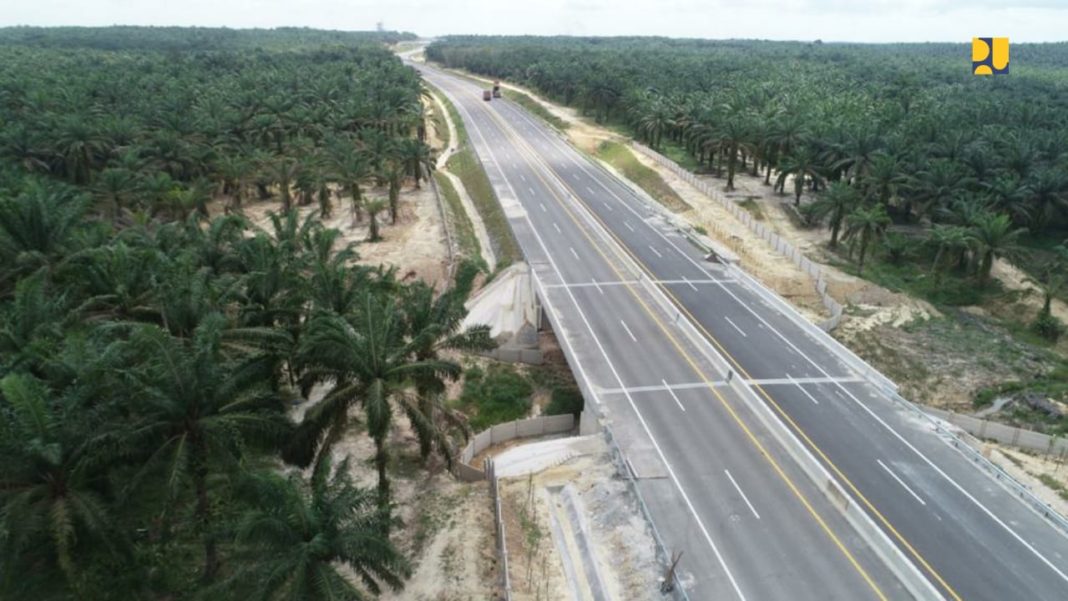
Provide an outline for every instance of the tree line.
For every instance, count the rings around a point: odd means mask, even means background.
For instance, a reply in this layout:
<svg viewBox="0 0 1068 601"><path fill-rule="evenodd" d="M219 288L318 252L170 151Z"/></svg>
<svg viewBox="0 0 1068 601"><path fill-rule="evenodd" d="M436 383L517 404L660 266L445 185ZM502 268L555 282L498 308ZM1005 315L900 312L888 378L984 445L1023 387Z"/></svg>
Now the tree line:
<svg viewBox="0 0 1068 601"><path fill-rule="evenodd" d="M460 329L477 267L462 264L447 289L400 279L391 268L355 265L356 250L312 213L303 217L286 202L319 202L326 212L334 195L300 183L310 174L333 180L346 160L361 166L345 173L346 191L389 176L384 167L394 160L405 181L420 174L414 159L391 158L393 149L419 140L419 80L384 50L367 46L263 53L246 51L162 55L154 51L44 50L13 46L0 49L0 121L4 122L0 176L0 597L7 599L366 599L401 585L412 569L390 536L396 525L390 486L390 432L396 417L409 421L425 462L438 455L448 462L467 429L464 419L442 404L445 381L458 377L461 367L441 354L448 349L479 350L493 346L486 328ZM245 182L252 191L281 199L266 228L253 227L240 211ZM373 457L335 457L338 439L363 433L374 443ZM373 462L378 484L370 490L352 483L350 465ZM231 197L230 215L207 216L202 204L214 194ZM321 396L295 420L292 407Z"/></svg>
<svg viewBox="0 0 1068 601"><path fill-rule="evenodd" d="M294 49L178 52L147 49L110 51L84 47L76 50L0 44L0 186L29 174L49 176L90 191L97 210L108 212L113 219L129 222L137 217L183 219L193 211L207 216L207 204L214 198L225 198L228 210L239 211L246 201L279 198L283 213L294 204L317 204L321 215L329 218L339 201L347 202L356 220L386 209L395 222L401 180L412 177L417 187L431 164L431 153L423 138L423 114L419 76L378 45L377 44L298 46ZM385 207L363 197L368 182L389 187ZM267 45L288 34L259 34ZM105 40L111 30L88 30ZM153 36L156 30L137 28L140 36Z"/></svg>
<svg viewBox="0 0 1068 601"><path fill-rule="evenodd" d="M530 86L554 100L579 107L598 121L622 126L655 149L685 155L694 169L724 178L727 191L733 190L737 173L747 172L792 197L804 219L829 225L831 248L844 239L861 272L877 241L894 261L906 256L921 260L912 247L923 247L934 280L957 276L968 285L987 286L994 258L1018 256L1030 242L1064 238L1068 218L1068 75L1068 44L1013 44L1012 77L977 77L970 74L970 53L966 44L910 44L874 45L785 42L674 40L651 38L554 38L457 36L434 43L426 50L429 60ZM1053 295L1064 289L1066 253L1061 243L1034 276L1046 291ZM920 240L887 233L891 225L924 225ZM814 200L801 205L806 189Z"/></svg>

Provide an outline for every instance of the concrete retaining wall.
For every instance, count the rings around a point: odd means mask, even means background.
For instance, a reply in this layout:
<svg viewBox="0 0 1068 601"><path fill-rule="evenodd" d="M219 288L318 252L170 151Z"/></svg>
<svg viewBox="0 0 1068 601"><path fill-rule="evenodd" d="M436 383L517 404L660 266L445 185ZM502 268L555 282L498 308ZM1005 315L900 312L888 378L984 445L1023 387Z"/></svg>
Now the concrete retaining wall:
<svg viewBox="0 0 1068 601"><path fill-rule="evenodd" d="M840 324L844 307L826 292L823 270L792 245L755 219L750 213L722 195L712 186L700 180L696 176L673 161L641 144L635 142L631 144L635 149L671 171L676 175L721 205L736 218L745 225L756 235L766 241L778 253L793 263L813 280L823 305L830 312L830 317L816 325L828 333Z"/></svg>
<svg viewBox="0 0 1068 601"><path fill-rule="evenodd" d="M932 408L926 408L922 410L930 415L937 417L959 427L966 432L980 439L989 440L1059 457L1068 456L1068 438L1051 436L1039 432L1010 426L970 416Z"/></svg>
<svg viewBox="0 0 1068 601"><path fill-rule="evenodd" d="M471 465L473 458L492 445L518 438L532 437L569 432L573 430L576 424L574 415L569 414L563 415L542 416L498 424L473 436L458 456L458 460L454 465L453 473L458 479L469 482L487 479L484 470Z"/></svg>

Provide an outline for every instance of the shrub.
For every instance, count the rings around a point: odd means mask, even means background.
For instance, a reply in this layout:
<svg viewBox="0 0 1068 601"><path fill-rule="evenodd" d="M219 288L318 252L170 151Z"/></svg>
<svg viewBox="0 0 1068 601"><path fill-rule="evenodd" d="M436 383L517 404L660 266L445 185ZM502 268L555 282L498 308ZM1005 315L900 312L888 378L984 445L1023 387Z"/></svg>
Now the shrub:
<svg viewBox="0 0 1068 601"><path fill-rule="evenodd" d="M466 406L476 408L477 412L470 422L472 429L479 431L496 424L523 418L530 410L533 388L529 381L512 366L503 364L492 364L484 371L476 366L467 370L460 401Z"/></svg>
<svg viewBox="0 0 1068 601"><path fill-rule="evenodd" d="M1065 331L1065 326L1057 317L1045 312L1041 312L1031 325L1032 331L1050 342L1055 343Z"/></svg>
<svg viewBox="0 0 1068 601"><path fill-rule="evenodd" d="M584 400L579 390L571 387L557 387L552 390L550 402L546 407L544 413L546 415L555 415L572 414L576 416L582 412L584 407Z"/></svg>

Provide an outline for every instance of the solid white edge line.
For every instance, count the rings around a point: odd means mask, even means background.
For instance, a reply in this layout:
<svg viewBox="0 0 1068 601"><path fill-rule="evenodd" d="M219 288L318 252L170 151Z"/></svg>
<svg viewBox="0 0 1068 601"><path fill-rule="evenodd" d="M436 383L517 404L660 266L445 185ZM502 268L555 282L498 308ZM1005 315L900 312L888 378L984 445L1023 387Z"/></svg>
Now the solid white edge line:
<svg viewBox="0 0 1068 601"><path fill-rule="evenodd" d="M746 598L739 585L689 497L652 433L629 392L624 391L624 395L654 447L695 521L703 536L722 567L732 587L741 601L745 601ZM588 319L570 288L564 287L567 294L618 383L623 387L623 381L592 327ZM563 277L556 263L528 215L523 217L531 227L531 231L541 247L554 271L562 281ZM515 196L515 191L494 158L490 145L486 141L477 123L471 118L473 128L482 140L483 145L505 183ZM547 295L544 301L547 308L555 314L555 309ZM579 369L592 392L592 385L584 371ZM467 113L466 106L459 109Z"/></svg>

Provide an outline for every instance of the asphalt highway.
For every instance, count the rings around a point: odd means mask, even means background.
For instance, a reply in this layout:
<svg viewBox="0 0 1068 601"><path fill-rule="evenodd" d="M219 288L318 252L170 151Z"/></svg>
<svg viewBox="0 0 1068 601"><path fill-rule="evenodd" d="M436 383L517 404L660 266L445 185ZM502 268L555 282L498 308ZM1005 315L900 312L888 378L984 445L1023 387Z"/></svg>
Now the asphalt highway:
<svg viewBox="0 0 1068 601"><path fill-rule="evenodd" d="M681 565L690 599L898 599L911 597L896 574L852 526L758 418L754 401L776 417L827 471L906 562L930 583L930 596L958 600L1068 599L1068 538L973 463L928 424L897 403L791 315L734 268L705 260L702 252L670 227L631 187L570 146L548 126L510 101L483 102L479 85L422 65L413 65L454 103L542 291L543 301L578 377L589 383L593 398L625 456L666 548L685 551ZM759 400L746 402L726 380L739 377ZM686 336L679 320L688 320L704 340Z"/></svg>

